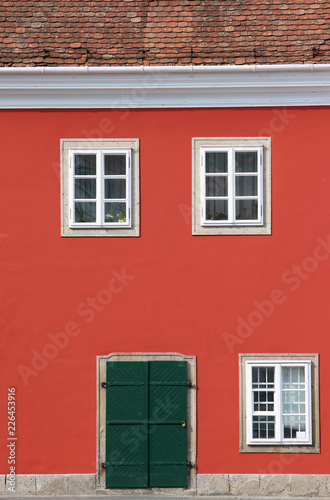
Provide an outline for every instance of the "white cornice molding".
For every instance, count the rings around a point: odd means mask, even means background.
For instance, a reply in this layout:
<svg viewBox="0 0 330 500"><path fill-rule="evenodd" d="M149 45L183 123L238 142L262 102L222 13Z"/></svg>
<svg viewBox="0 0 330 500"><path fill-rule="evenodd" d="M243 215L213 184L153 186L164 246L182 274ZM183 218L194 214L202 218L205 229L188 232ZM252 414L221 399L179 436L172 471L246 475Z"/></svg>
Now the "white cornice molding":
<svg viewBox="0 0 330 500"><path fill-rule="evenodd" d="M86 108L170 108L213 107L304 106L321 106L330 105L330 64L291 65L202 66L116 67L26 67L0 68L0 109Z"/></svg>

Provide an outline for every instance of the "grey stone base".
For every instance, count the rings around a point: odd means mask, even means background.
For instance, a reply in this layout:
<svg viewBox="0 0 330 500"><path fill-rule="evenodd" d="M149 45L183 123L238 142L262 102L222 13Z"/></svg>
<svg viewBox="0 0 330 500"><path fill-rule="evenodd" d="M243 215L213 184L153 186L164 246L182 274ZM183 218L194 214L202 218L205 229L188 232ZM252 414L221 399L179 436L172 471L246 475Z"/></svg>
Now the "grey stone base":
<svg viewBox="0 0 330 500"><path fill-rule="evenodd" d="M34 495L39 496L86 495L117 496L129 495L178 496L208 496L206 495L233 497L274 497L299 498L308 497L323 498L330 497L330 475L253 474L249 475L229 474L203 474L197 475L197 491L171 488L103 490L97 489L96 475L78 474L70 475L16 475L15 480L15 492L8 490L8 476L0 475L0 494L13 497Z"/></svg>
<svg viewBox="0 0 330 500"><path fill-rule="evenodd" d="M245 475L233 474L202 474L197 476L197 495L221 495L252 497L316 497L323 498L330 497L330 475L302 475L280 474L249 474Z"/></svg>
<svg viewBox="0 0 330 500"><path fill-rule="evenodd" d="M8 489L8 476L0 476L0 495L6 494L11 496L38 495L42 496L75 495L80 495L95 494L96 490L96 475L78 474L71 474L67 475L15 475L15 492ZM4 488L1 487L5 484Z"/></svg>

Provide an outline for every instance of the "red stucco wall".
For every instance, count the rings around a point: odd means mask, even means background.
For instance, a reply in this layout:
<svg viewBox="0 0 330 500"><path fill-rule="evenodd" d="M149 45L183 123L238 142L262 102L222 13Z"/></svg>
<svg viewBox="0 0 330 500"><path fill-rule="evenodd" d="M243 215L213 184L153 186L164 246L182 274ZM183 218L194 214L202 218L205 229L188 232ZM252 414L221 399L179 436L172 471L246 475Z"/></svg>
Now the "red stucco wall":
<svg viewBox="0 0 330 500"><path fill-rule="evenodd" d="M96 456L96 356L116 352L177 352L198 356L198 473L330 473L329 396L329 255L330 251L329 206L329 109L294 108L289 110L249 109L90 111L0 111L1 160L1 216L0 235L2 307L0 428L2 436L7 437L7 387L17 387L17 473L94 473ZM238 352L315 352L320 354L321 410L321 455L239 454ZM60 183L59 178L60 138L82 138L86 137L140 138L141 238L60 238ZM191 137L272 136L272 236L191 236ZM101 290L106 288L114 272L122 273L123 268L130 277L108 305ZM281 299L269 316L250 314L275 291L279 290ZM72 334L66 347L57 353L49 333L55 335L67 328ZM1 474L8 473L8 453L3 439L0 449ZM237 333L239 317L253 325L243 339ZM44 352L49 358L36 364L36 353ZM94 297L96 310L87 302Z"/></svg>

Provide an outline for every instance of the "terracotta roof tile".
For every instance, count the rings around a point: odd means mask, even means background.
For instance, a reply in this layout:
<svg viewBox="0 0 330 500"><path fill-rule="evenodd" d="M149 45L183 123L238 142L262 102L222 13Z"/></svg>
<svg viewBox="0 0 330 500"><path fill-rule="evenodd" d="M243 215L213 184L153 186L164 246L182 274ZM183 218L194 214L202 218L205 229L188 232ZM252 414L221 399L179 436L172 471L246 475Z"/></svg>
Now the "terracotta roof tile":
<svg viewBox="0 0 330 500"><path fill-rule="evenodd" d="M326 0L114 0L96 0L92 1L78 0L24 0L18 1L0 0L0 66L44 66L93 65L97 66L136 65L154 65L223 64L330 63L330 2Z"/></svg>

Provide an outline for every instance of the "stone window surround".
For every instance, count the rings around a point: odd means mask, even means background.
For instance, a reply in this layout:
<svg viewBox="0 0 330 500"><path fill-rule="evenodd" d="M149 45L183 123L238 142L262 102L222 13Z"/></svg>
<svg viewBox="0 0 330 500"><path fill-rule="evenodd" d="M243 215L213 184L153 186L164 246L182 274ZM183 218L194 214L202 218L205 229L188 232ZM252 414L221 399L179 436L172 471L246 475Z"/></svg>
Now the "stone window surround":
<svg viewBox="0 0 330 500"><path fill-rule="evenodd" d="M109 138L105 139L61 139L61 235L65 237L138 237L140 234L140 213L139 190L139 139L120 139ZM69 216L68 212L69 200L69 150L72 148L86 149L91 148L97 149L118 148L130 148L132 153L131 158L132 163L131 170L131 198L132 222L130 228L77 228L73 229L69 227Z"/></svg>
<svg viewBox="0 0 330 500"><path fill-rule="evenodd" d="M240 453L320 453L319 407L319 383L318 354L301 354L296 353L292 354L288 353L272 354L248 353L250 354L239 354L239 392L240 414ZM272 360L287 361L297 361L302 360L311 361L312 411L312 445L266 445L262 444L246 445L246 361L267 361L271 362Z"/></svg>
<svg viewBox="0 0 330 500"><path fill-rule="evenodd" d="M191 462L192 466L188 471L188 477L187 490L191 493L196 491L196 428L196 356L187 356L177 353L112 353L106 356L97 356L97 476L96 485L97 489L105 490L105 471L101 465L105 460L106 413L106 389L101 386L101 383L106 381L106 363L109 361L186 361L188 370L187 376L187 380L191 382L192 386L187 388L187 460ZM184 489L180 488L149 488L147 489L134 489L134 492L144 493L148 491L167 494L179 493ZM117 494L128 494L132 493L132 489L121 489L111 489L112 492L117 492Z"/></svg>
<svg viewBox="0 0 330 500"><path fill-rule="evenodd" d="M271 234L271 138L267 137L204 137L192 138L192 235L267 235ZM263 167L263 226L257 226L237 225L229 226L201 226L200 211L201 201L200 197L201 189L201 158L200 149L205 146L218 147L262 146L264 154Z"/></svg>

